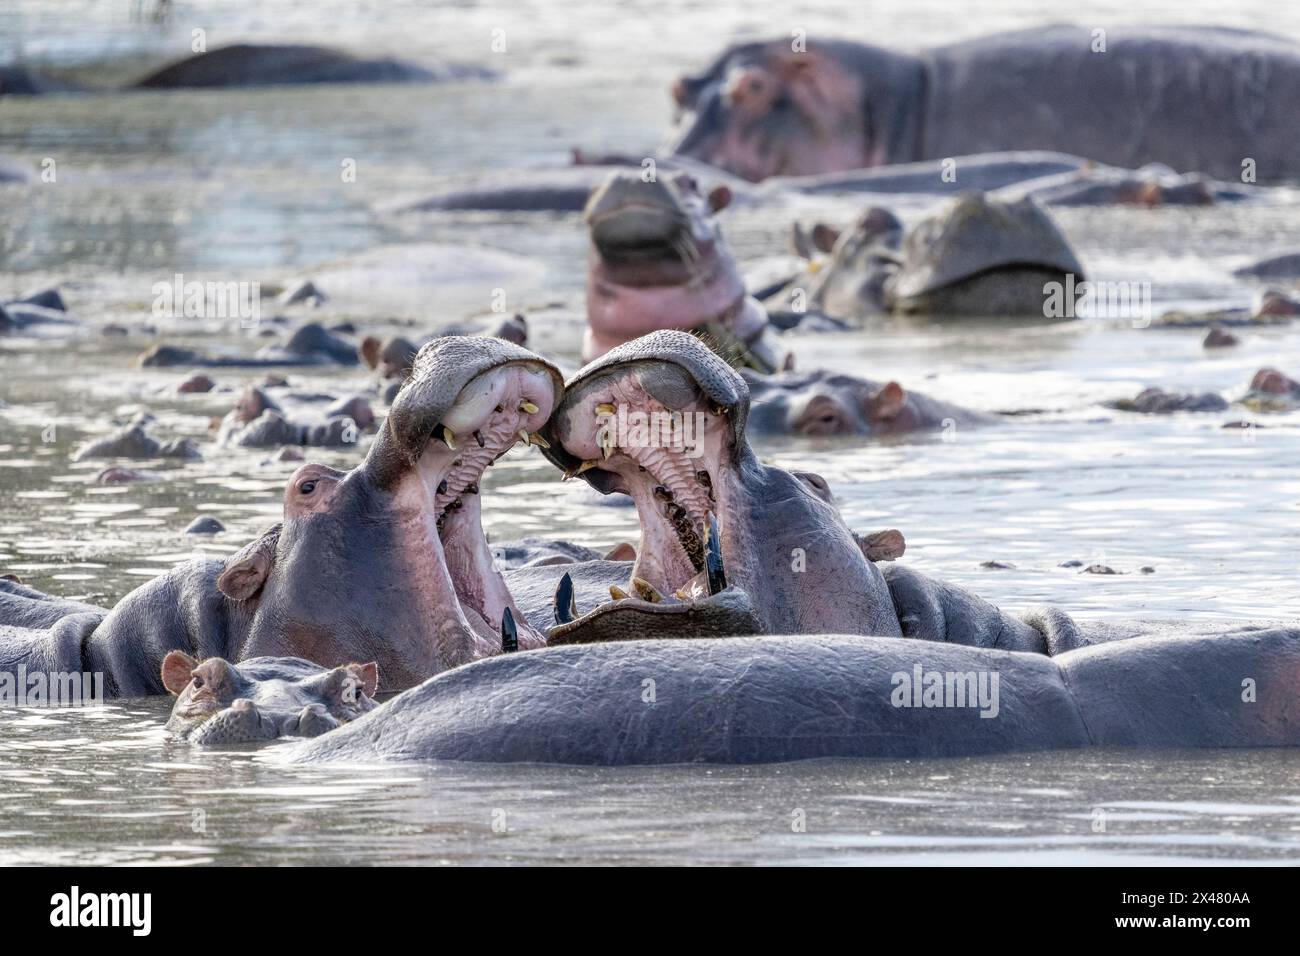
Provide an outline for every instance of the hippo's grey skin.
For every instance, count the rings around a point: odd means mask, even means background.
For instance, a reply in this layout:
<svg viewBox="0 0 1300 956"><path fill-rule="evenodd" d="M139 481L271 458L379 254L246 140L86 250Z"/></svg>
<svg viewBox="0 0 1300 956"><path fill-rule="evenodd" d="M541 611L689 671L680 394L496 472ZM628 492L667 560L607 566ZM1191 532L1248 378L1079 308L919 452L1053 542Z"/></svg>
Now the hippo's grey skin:
<svg viewBox="0 0 1300 956"><path fill-rule="evenodd" d="M659 329L698 330L733 362L772 372L781 368L783 358L763 336L768 324L766 312L745 289L736 263L714 217L732 201L729 188L720 185L704 196L693 177L684 172L647 181L634 173L614 173L593 193L583 212L589 235L586 330L582 358L588 362L619 345Z"/></svg>
<svg viewBox="0 0 1300 956"><path fill-rule="evenodd" d="M1151 207L1166 206L1200 206L1245 200L1251 196L1251 186L1217 182L1199 173L1178 174L1162 164L1150 164L1134 171L1105 167L1091 167L1007 187L1006 194L1018 196L1027 195L1046 205L1065 206L1125 205Z"/></svg>
<svg viewBox="0 0 1300 956"><path fill-rule="evenodd" d="M1248 747L1300 745L1300 714L1291 677L1300 667L1300 629L1279 626L1177 625L1155 622L1119 628L1097 625L1089 630L1090 645L1055 657L929 642L843 635L813 635L585 644L493 658L440 675L337 731L293 746L285 755L292 763L452 760L599 765L703 763L744 764L823 758L944 757L1089 746Z"/></svg>
<svg viewBox="0 0 1300 956"><path fill-rule="evenodd" d="M66 305L57 289L49 288L18 300L0 304L0 332L19 331L38 326L70 326L73 322L68 318Z"/></svg>
<svg viewBox="0 0 1300 956"><path fill-rule="evenodd" d="M154 346L140 357L139 364L143 367L173 367L182 366L216 368L257 368L287 366L307 366L330 365L355 366L359 361L357 348L343 336L328 330L318 323L310 322L297 327L283 345L263 347L254 357L226 356L209 356L191 349L165 344Z"/></svg>
<svg viewBox="0 0 1300 956"><path fill-rule="evenodd" d="M165 729L176 737L204 747L267 741L283 737L316 737L364 715L377 706L373 698L378 686L378 665L350 663L330 670L301 659L260 657L233 664L215 656L201 662L180 651L170 651L163 660L161 675L165 688L177 697Z"/></svg>
<svg viewBox="0 0 1300 956"><path fill-rule="evenodd" d="M364 398L353 396L336 400L323 409L310 409L302 401L291 404L278 402L260 388L249 385L238 398L234 408L223 418L218 434L218 444L258 448L267 448L291 445L340 448L355 445L362 434L374 427L375 417L369 404Z"/></svg>
<svg viewBox="0 0 1300 956"><path fill-rule="evenodd" d="M1104 42L1089 27L1057 25L1027 29L949 45L912 56L850 42L808 40L806 50L793 50L790 38L734 45L701 74L677 80L673 92L683 117L671 144L674 152L710 163L754 181L777 175L806 175L1004 150L1059 150L1129 169L1153 162L1239 181L1246 156L1255 160L1258 181L1272 182L1300 175L1290 104L1300 98L1300 46L1278 36L1255 32L1209 27L1141 27L1107 30Z"/></svg>
<svg viewBox="0 0 1300 956"><path fill-rule="evenodd" d="M819 370L811 372L788 372L772 376L764 376L744 370L742 374L750 387L751 405L747 426L751 434L824 436L833 435L861 435L884 436L963 425L985 424L994 421L992 417L955 406L903 388L896 382L879 383L849 375Z"/></svg>
<svg viewBox="0 0 1300 956"><path fill-rule="evenodd" d="M659 636L673 638L755 633L844 633L948 639L998 648L1056 652L1046 633L1035 624L1008 616L973 595L901 568L880 571L810 476L800 477L760 462L747 442L750 392L745 380L694 336L665 329L614 349L569 380L564 397L545 429L546 456L570 475L579 475L600 492L626 492L636 504L642 539L634 564L607 561L519 570L508 576L512 590L526 609L542 594L554 595L555 627L548 632L548 645ZM653 412L693 423L694 437L638 434L633 416ZM575 600L561 599L554 582L567 572ZM593 608L585 602L601 596L601 585L615 600Z"/></svg>
<svg viewBox="0 0 1300 956"><path fill-rule="evenodd" d="M202 457L193 439L186 438L160 441L146 433L144 421L138 419L109 435L88 441L79 447L72 457L74 461L104 458L120 458L143 459L172 458L187 460L194 460Z"/></svg>
<svg viewBox="0 0 1300 956"><path fill-rule="evenodd" d="M1284 290L1273 288L1265 288L1256 295L1251 306L1222 308L1204 312L1190 313L1179 310L1164 313L1152 324L1155 328L1185 328L1268 326L1287 324L1300 315L1300 297Z"/></svg>
<svg viewBox="0 0 1300 956"><path fill-rule="evenodd" d="M1221 395L1211 392L1197 394L1166 391L1157 387L1152 387L1144 390L1132 399L1123 399L1105 403L1109 407L1122 411L1150 414L1167 414L1175 412L1218 412L1228 408L1228 403Z"/></svg>
<svg viewBox="0 0 1300 956"><path fill-rule="evenodd" d="M369 335L360 342L359 352L366 365L375 370L385 379L404 378L408 374L421 345L436 338L460 335L479 335L504 339L526 347L528 332L527 318L519 313L504 319L496 316L446 324L426 339L415 341L398 335L382 339Z"/></svg>
<svg viewBox="0 0 1300 956"><path fill-rule="evenodd" d="M495 568L479 517L478 483L485 468L547 420L563 387L559 371L532 353L499 339L462 337L441 339L426 346L362 463L347 474L315 463L299 467L286 487L283 522L224 561L207 558L188 561L126 595L111 612L96 608L61 611L59 601L0 580L0 671L102 672L110 695L133 696L163 692L159 671L166 652L177 649L200 660L217 656L236 663L257 656L300 657L331 668L355 661L377 661L386 691L406 688L444 669L502 649L502 624L507 607L514 613L519 648L539 647L544 639L529 627Z"/></svg>
<svg viewBox="0 0 1300 956"><path fill-rule="evenodd" d="M1271 281L1300 279L1300 252L1290 252L1269 257L1247 266L1236 269L1233 274L1238 277Z"/></svg>
<svg viewBox="0 0 1300 956"><path fill-rule="evenodd" d="M810 245L803 245L802 233L796 232L796 251L812 259L816 251L828 253L826 261L816 260L765 304L776 314L824 313L843 319L860 319L888 312L962 316L1043 316L1050 282L1065 287L1068 274L1083 282L1083 269L1068 242L1042 206L1029 197L1005 199L989 194L967 191L906 231L891 212L875 206L862 215L852 229L838 235L822 226L822 240L815 231Z"/></svg>

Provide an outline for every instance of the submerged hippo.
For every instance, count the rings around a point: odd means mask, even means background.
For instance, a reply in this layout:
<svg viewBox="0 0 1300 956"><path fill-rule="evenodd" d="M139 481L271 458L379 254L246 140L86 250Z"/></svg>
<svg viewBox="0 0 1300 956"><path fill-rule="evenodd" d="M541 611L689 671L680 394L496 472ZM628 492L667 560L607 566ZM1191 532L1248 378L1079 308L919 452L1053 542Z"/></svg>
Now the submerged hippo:
<svg viewBox="0 0 1300 956"><path fill-rule="evenodd" d="M0 333L29 330L44 327L67 327L73 324L68 316L65 302L57 289L49 288L23 298L0 304Z"/></svg>
<svg viewBox="0 0 1300 956"><path fill-rule="evenodd" d="M796 250L811 260L808 268L767 301L769 308L784 315L814 311L852 320L888 312L945 315L1043 316L1050 288L1070 288L1067 276L1083 282L1083 268L1067 240L1045 210L1031 198L1006 199L975 191L962 194L907 230L890 211L875 206L860 217L853 228L838 234L823 226L806 241L796 232ZM825 260L812 258L818 251L828 254Z"/></svg>
<svg viewBox="0 0 1300 956"><path fill-rule="evenodd" d="M202 457L197 445L191 438L172 439L164 441L153 437L146 431L147 419L139 417L111 434L85 442L74 452L73 460L78 462L91 459L114 458L148 459L167 458L194 460Z"/></svg>
<svg viewBox="0 0 1300 956"><path fill-rule="evenodd" d="M161 679L166 690L177 697L166 728L172 735L195 744L210 746L265 741L283 737L315 737L374 710L378 678L377 664L350 663L330 670L295 658L253 658L236 665L216 656L201 662L180 651L170 651L162 661Z"/></svg>
<svg viewBox="0 0 1300 956"><path fill-rule="evenodd" d="M755 181L778 175L806 175L1003 150L1060 150L1130 169L1153 161L1234 181L1241 178L1244 158L1251 158L1261 183L1300 176L1290 104L1300 97L1300 45L1271 34L1211 27L1143 27L1095 32L1085 27L1058 25L1014 31L906 55L852 42L811 40L797 53L789 39L734 45L700 74L679 79L672 90L682 117L671 148Z"/></svg>
<svg viewBox="0 0 1300 956"><path fill-rule="evenodd" d="M818 370L811 372L788 372L770 377L741 371L749 387L752 402L747 427L751 434L824 436L835 435L896 435L915 431L992 423L993 417L969 410L905 389L895 381L880 383L843 374Z"/></svg>
<svg viewBox="0 0 1300 956"><path fill-rule="evenodd" d="M356 444L362 434L374 426L375 416L368 402L359 396L351 396L336 400L319 409L310 407L313 403L292 400L288 395L284 403L276 401L264 389L248 385L236 401L235 406L222 420L217 439L219 444L261 448L295 445L319 447L346 447Z"/></svg>
<svg viewBox="0 0 1300 956"><path fill-rule="evenodd" d="M530 440L551 412L563 388L559 371L529 351L498 339L442 338L425 347L361 465L347 473L312 463L299 468L286 486L283 521L225 561L207 558L188 561L126 595L112 611L61 600L12 582L0 581L0 672L103 672L108 694L130 696L162 692L161 665L168 651L178 650L197 658L220 657L235 663L261 656L291 656L332 667L358 661L376 661L385 690L405 688L442 670L503 649L503 623L521 650L541 646L543 639L519 611L495 567L480 524L478 484L485 469L517 443Z"/></svg>
<svg viewBox="0 0 1300 956"><path fill-rule="evenodd" d="M661 328L699 331L737 362L771 373L782 365L771 343L763 340L768 321L765 311L746 291L736 263L713 216L732 201L729 189L721 185L704 196L689 173L647 181L633 173L614 173L592 194L583 212L590 238L587 291L587 326L583 346L583 359L589 361L619 345Z"/></svg>
<svg viewBox="0 0 1300 956"><path fill-rule="evenodd" d="M309 322L297 327L282 344L265 346L252 357L234 356L212 356L188 348L166 344L155 345L139 357L140 367L161 368L181 366L215 368L257 368L281 366L305 366L328 365L356 366L359 360L357 347L344 336L327 329L319 323Z"/></svg>
<svg viewBox="0 0 1300 956"><path fill-rule="evenodd" d="M1300 408L1300 383L1275 368L1265 367L1256 372L1240 402L1253 410L1261 412L1288 411Z"/></svg>

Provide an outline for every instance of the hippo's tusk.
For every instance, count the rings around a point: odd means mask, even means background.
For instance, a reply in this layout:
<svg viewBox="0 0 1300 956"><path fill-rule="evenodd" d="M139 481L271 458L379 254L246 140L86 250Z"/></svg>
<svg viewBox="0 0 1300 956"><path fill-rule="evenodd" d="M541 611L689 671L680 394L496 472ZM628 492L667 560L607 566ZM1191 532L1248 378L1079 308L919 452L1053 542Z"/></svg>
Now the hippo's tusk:
<svg viewBox="0 0 1300 956"><path fill-rule="evenodd" d="M554 617L556 624L561 625L574 620L578 615L575 592L571 576L567 571L559 580L554 597Z"/></svg>
<svg viewBox="0 0 1300 956"><path fill-rule="evenodd" d="M519 410L531 415L536 413L539 411L539 407L535 404L527 400L523 400L519 406Z"/></svg>
<svg viewBox="0 0 1300 956"><path fill-rule="evenodd" d="M510 653L518 651L518 633L511 609L507 606L503 611L500 628L502 641L502 653Z"/></svg>
<svg viewBox="0 0 1300 956"><path fill-rule="evenodd" d="M449 449L456 450L458 447L454 434L447 426L443 425L442 427L442 438Z"/></svg>
<svg viewBox="0 0 1300 956"><path fill-rule="evenodd" d="M608 460L613 451L614 444L612 435L606 430L601 439L602 460Z"/></svg>
<svg viewBox="0 0 1300 956"><path fill-rule="evenodd" d="M639 577L633 577L631 584L638 597L650 603L662 603L664 599L660 591L647 581Z"/></svg>
<svg viewBox="0 0 1300 956"><path fill-rule="evenodd" d="M629 598L629 594L617 585L610 585L609 590L612 600L617 601L625 600Z"/></svg>
<svg viewBox="0 0 1300 956"><path fill-rule="evenodd" d="M598 417L606 417L616 415L616 407L611 403L599 403L595 405L595 411Z"/></svg>
<svg viewBox="0 0 1300 956"><path fill-rule="evenodd" d="M551 447L548 441L539 434L535 433L529 436L530 443L538 446L544 449L548 449Z"/></svg>
<svg viewBox="0 0 1300 956"><path fill-rule="evenodd" d="M596 466L600 463L594 460L583 460L579 465L564 472L562 480L566 481Z"/></svg>
<svg viewBox="0 0 1300 956"><path fill-rule="evenodd" d="M526 429L521 428L517 433L522 443L526 445L530 444L530 436Z"/></svg>
<svg viewBox="0 0 1300 956"><path fill-rule="evenodd" d="M713 595L718 593L727 587L722 554L719 528L715 515L711 512L707 515L706 522L705 561L709 593Z"/></svg>

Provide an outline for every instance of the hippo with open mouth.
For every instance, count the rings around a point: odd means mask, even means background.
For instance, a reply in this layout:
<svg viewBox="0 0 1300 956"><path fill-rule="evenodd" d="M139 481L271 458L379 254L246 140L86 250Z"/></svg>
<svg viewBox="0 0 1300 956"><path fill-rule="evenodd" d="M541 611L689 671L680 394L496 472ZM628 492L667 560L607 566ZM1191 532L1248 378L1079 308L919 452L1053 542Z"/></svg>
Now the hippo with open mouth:
<svg viewBox="0 0 1300 956"><path fill-rule="evenodd" d="M693 331L711 338L721 350L733 352L736 362L770 373L781 367L784 357L764 335L769 321L761 305L746 292L735 261L713 216L731 203L731 191L722 185L703 195L693 177L686 173L647 180L636 174L616 172L591 194L584 213L590 240L587 291L587 322L582 355L587 362L624 343L664 327Z"/></svg>
<svg viewBox="0 0 1300 956"><path fill-rule="evenodd" d="M521 650L541 646L545 640L520 613L494 564L481 526L477 485L485 469L517 443L532 442L562 393L562 376L552 365L515 344L490 338L447 337L424 346L363 462L348 473L314 463L298 468L286 487L283 521L225 561L206 558L186 562L130 593L112 611L60 600L11 581L0 580L0 672L103 672L110 696L162 693L161 664L169 651L178 650L199 659L218 656L235 663L263 656L298 657L332 668L360 660L377 662L386 690L404 689L442 670L503 650L503 629Z"/></svg>
<svg viewBox="0 0 1300 956"><path fill-rule="evenodd" d="M1067 276L1074 276L1076 284L1085 280L1083 268L1066 238L1043 207L1028 195L1010 199L971 190L948 202L908 230L889 210L873 206L842 234L820 224L806 236L796 228L795 250L810 260L807 268L764 302L778 317L812 311L850 320L890 313L950 316L1043 316L1049 288L1067 288Z"/></svg>
<svg viewBox="0 0 1300 956"><path fill-rule="evenodd" d="M672 92L682 117L670 145L676 153L702 160L750 180L825 173L1002 150L1057 150L1128 168L1154 162L1238 181L1246 156L1254 160L1259 182L1279 181L1300 175L1291 105L1300 97L1300 46L1276 35L1224 28L1144 27L1103 32L1059 24L989 36L910 55L852 42L809 40L805 49L788 39L733 45L702 73L677 80Z"/></svg>

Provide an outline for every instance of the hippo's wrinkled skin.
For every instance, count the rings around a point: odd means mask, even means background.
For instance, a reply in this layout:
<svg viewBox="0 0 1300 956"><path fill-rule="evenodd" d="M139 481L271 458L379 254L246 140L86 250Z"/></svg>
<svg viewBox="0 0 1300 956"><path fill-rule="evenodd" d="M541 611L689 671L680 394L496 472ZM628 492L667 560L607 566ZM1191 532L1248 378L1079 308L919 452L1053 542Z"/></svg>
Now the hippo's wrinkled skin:
<svg viewBox="0 0 1300 956"><path fill-rule="evenodd" d="M636 503L642 538L634 563L607 561L512 572L507 579L525 607L532 608L544 574L568 573L573 600L554 590L556 627L548 632L548 645L656 636L674 638L761 633L848 633L945 639L1001 648L1054 652L1072 645L1054 646L1039 627L1004 614L972 595L899 566L880 571L813 481L761 463L747 442L750 393L746 381L696 337L666 329L616 348L574 375L545 431L548 459L603 492L626 492ZM645 430L650 414L671 423L673 414L693 430L675 439ZM604 587L615 600L580 613Z"/></svg>
<svg viewBox="0 0 1300 956"><path fill-rule="evenodd" d="M336 732L294 746L285 754L291 762L448 760L603 765L695 763L762 763L833 757L943 757L1090 746L1193 747L1300 746L1300 713L1291 676L1300 668L1300 632L1295 627L1149 623L1116 627L1098 624L1089 629L1090 646L1054 657L929 642L843 635L781 636L694 641L634 641L561 647L485 660L438 676ZM966 706L926 706L925 686L938 679L940 700L967 701ZM1257 698L1243 701L1243 676L1255 681ZM645 681L653 679L655 694L647 700Z"/></svg>
<svg viewBox="0 0 1300 956"><path fill-rule="evenodd" d="M833 435L861 435L884 436L938 428L991 423L994 418L904 389L896 382L880 383L822 370L810 372L788 372L770 377L741 371L749 387L752 401L747 427L751 434L824 436Z"/></svg>
<svg viewBox="0 0 1300 956"><path fill-rule="evenodd" d="M735 261L713 216L731 202L731 192L723 185L703 196L693 177L684 172L647 181L632 173L614 173L593 193L583 212L589 235L586 329L582 358L588 362L619 345L658 329L696 330L713 340L720 352L735 352L735 361L770 373L782 366L771 344L763 341L768 316L758 302L746 293Z"/></svg>
<svg viewBox="0 0 1300 956"><path fill-rule="evenodd" d="M328 330L318 323L308 322L293 331L283 345L265 346L254 357L226 356L209 356L191 349L165 344L154 346L140 357L139 365L150 368L183 366L217 368L260 368L264 367L332 365L354 366L359 363L358 349L346 337Z"/></svg>
<svg viewBox="0 0 1300 956"><path fill-rule="evenodd" d="M529 351L495 338L444 338L426 346L362 463L348 473L312 463L299 468L286 487L283 522L226 560L200 559L187 562L126 595L113 610L73 606L10 582L0 581L0 671L102 672L111 695L131 696L162 692L159 669L168 650L237 662L260 656L300 657L325 666L375 660L387 690L406 688L444 669L502 650L502 623L507 608L513 609L519 648L540 647L544 638L530 627L495 570L479 517L478 483L485 468L547 420L563 386L559 372Z"/></svg>
<svg viewBox="0 0 1300 956"><path fill-rule="evenodd" d="M1045 210L1031 197L1007 199L978 192L966 192L907 230L890 211L876 207L864 212L852 229L840 234L821 226L808 237L795 230L796 251L813 260L805 273L796 277L766 303L781 313L815 311L846 319L859 319L888 312L945 315L1043 316L1051 282L1064 287L1068 274L1083 282L1083 269L1067 240ZM825 261L812 258L819 252L828 254Z"/></svg>
<svg viewBox="0 0 1300 956"><path fill-rule="evenodd" d="M199 662L184 652L170 651L163 660L160 677L167 690L178 698L165 728L175 736L198 745L213 746L265 741L283 737L316 737L364 715L377 706L373 698L378 686L378 665L350 663L330 670L297 658L252 658L236 665L216 656Z"/></svg>
<svg viewBox="0 0 1300 956"><path fill-rule="evenodd" d="M806 175L1003 150L1060 150L1128 169L1155 162L1224 179L1240 179L1243 157L1255 158L1260 182L1284 180L1300 173L1290 104L1300 98L1300 46L1275 35L1210 27L1147 27L1107 30L1105 52L1096 51L1094 33L1086 27L1058 25L1032 28L939 47L914 56L854 43L812 40L796 53L789 38L734 45L701 74L677 80L673 93L683 117L671 144L673 150L755 181L774 176Z"/></svg>
<svg viewBox="0 0 1300 956"><path fill-rule="evenodd" d="M305 407L308 403L298 402L287 408L258 387L250 386L241 394L232 410L223 418L218 435L218 444L265 448L293 445L320 447L346 447L355 445L363 433L374 428L375 416L368 402L357 395L334 401L319 410Z"/></svg>

